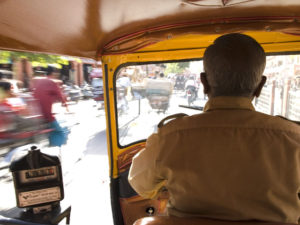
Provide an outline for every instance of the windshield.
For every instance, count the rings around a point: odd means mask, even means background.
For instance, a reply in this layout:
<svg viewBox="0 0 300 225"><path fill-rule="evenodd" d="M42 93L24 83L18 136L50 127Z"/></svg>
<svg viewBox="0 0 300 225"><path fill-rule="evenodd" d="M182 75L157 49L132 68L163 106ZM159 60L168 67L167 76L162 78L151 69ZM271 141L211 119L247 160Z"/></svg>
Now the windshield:
<svg viewBox="0 0 300 225"><path fill-rule="evenodd" d="M202 60L195 61L134 65L124 67L119 70L116 77L116 90L118 131L119 145L124 146L145 139L150 135L157 130L158 123L165 117L178 113L183 113L190 115L201 113L204 106L208 99L203 93L203 87L200 81L200 73L203 72L203 64ZM282 56L268 56L266 68L264 74L268 79L259 98L253 100L253 104L257 111L272 115L281 115L293 120L300 120L300 55L284 55Z"/></svg>

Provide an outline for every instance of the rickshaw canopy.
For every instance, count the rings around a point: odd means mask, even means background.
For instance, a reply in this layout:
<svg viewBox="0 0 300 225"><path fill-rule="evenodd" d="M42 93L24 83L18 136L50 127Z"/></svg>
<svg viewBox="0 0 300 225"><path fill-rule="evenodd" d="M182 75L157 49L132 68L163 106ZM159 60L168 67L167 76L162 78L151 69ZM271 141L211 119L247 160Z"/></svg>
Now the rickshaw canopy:
<svg viewBox="0 0 300 225"><path fill-rule="evenodd" d="M54 0L50 1L30 0L23 1L11 0L5 0L0 2L0 49L49 53L98 59L103 55L121 54L142 51L152 51L169 50L181 48L204 48L218 35L230 32L257 32L256 36L259 42L278 45L282 43L291 43L299 49L299 44L294 44L300 40L300 0L294 0L173 0L125 0L121 1L111 0L70 0L62 1ZM174 39L168 45L160 41ZM184 39L180 38L185 35Z"/></svg>
<svg viewBox="0 0 300 225"><path fill-rule="evenodd" d="M114 224L131 224L138 219L151 214L150 211L163 212L168 201L166 195L159 203L155 200L145 201L137 196L128 183L128 172L132 158L135 154L145 147L145 139L156 127L156 120L160 121L165 114L154 113L146 97L147 92L143 85L143 81L151 77L147 66L155 68L161 64L185 62L194 62L200 71L201 58L206 48L219 36L226 33L240 32L248 34L257 40L267 53L300 53L300 0L66 0L62 1L56 0L45 1L37 0L1 0L0 5L0 50L24 51L63 55L101 60L102 70L95 71L94 78L102 84L97 91L105 103L107 144L109 163L111 201L114 220ZM118 79L128 80L123 72L137 79L132 79L132 87L128 85L122 89L117 86ZM175 103L174 113L183 112L180 104ZM129 108L126 96L131 102L131 111L126 112ZM127 135L129 141L119 142ZM169 96L164 102L168 109ZM137 75L143 78L140 82ZM153 205L158 206L154 211Z"/></svg>

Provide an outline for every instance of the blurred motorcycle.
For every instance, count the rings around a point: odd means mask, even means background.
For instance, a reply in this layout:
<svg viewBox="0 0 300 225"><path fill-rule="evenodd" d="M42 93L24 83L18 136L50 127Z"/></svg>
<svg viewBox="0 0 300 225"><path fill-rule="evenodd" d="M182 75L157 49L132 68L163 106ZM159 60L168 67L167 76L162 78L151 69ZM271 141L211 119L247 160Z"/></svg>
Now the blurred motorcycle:
<svg viewBox="0 0 300 225"><path fill-rule="evenodd" d="M7 149L8 151L13 148L21 146L26 144L39 142L48 138L48 133L52 130L48 128L48 124L44 122L42 115L41 115L37 101L29 93L25 93L17 96L5 98L4 100L0 102L0 149Z"/></svg>
<svg viewBox="0 0 300 225"><path fill-rule="evenodd" d="M188 86L187 85L186 92L188 103L189 106L196 100L197 96L197 90L195 86L190 86L192 85Z"/></svg>
<svg viewBox="0 0 300 225"><path fill-rule="evenodd" d="M195 76L191 76L186 82L185 87L186 94L188 102L189 107L197 98L198 92L198 86L196 81L194 77Z"/></svg>

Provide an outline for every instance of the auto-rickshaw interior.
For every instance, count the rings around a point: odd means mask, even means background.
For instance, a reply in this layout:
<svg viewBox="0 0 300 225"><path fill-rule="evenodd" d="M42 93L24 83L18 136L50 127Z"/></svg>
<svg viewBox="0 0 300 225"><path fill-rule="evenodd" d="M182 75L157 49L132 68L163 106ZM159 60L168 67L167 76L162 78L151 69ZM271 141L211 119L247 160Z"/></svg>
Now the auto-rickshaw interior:
<svg viewBox="0 0 300 225"><path fill-rule="evenodd" d="M110 98L111 121L116 121L110 124L112 130L117 131L111 136L116 162L112 168L113 176L117 182L115 191L118 192L120 206L119 210L122 212L124 224L131 224L139 218L151 215L165 215L165 211L168 197L166 189L157 200L144 200L133 191L127 181L128 172L132 158L137 152L145 147L145 142L148 136L156 131L161 120L173 114L182 113L189 115L201 113L208 98L204 95L200 81L200 74L203 70L202 56L205 49L218 35L188 35L161 42L139 50L135 53L119 56L105 56L103 61L110 60L110 67L106 69L110 75L107 81L111 86L109 93L115 93ZM278 32L248 32L247 34L259 41L267 53L267 62L264 74L268 79L259 98L252 100L256 110L273 115L280 115L293 120L299 120L299 76L298 65L300 61L299 48L299 36L285 34ZM197 97L193 99L187 89L188 83L195 85ZM114 62L118 63L115 67ZM178 50L179 46L183 48Z"/></svg>
<svg viewBox="0 0 300 225"><path fill-rule="evenodd" d="M161 120L173 114L182 113L190 115L201 113L208 98L203 94L199 76L203 70L202 59L205 49L219 36L226 33L239 32L247 34L255 39L261 44L268 56L265 74L268 79L260 98L252 100L256 110L273 115L280 115L293 120L300 120L300 38L299 34L300 4L298 0L275 1L261 0L209 0L125 1L98 0L54 1L43 2L34 0L20 2L9 0L0 3L0 49L41 52L97 59L102 61L104 95L106 116L107 150L109 155L111 200L114 224L119 225L130 225L140 218L149 216L166 215L166 207L168 200L168 193L165 189L158 198L153 200L141 199L130 186L127 179L132 157L145 147L147 137L156 130ZM194 86L191 90L187 90L187 82Z"/></svg>

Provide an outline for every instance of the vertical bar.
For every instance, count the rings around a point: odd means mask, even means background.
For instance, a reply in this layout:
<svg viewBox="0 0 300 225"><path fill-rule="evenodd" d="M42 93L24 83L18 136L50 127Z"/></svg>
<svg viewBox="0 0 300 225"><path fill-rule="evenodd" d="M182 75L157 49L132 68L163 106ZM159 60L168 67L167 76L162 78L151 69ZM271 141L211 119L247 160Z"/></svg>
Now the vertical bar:
<svg viewBox="0 0 300 225"><path fill-rule="evenodd" d="M138 115L140 115L141 110L140 109L141 105L140 101L141 103L141 98L139 96L138 103Z"/></svg>
<svg viewBox="0 0 300 225"><path fill-rule="evenodd" d="M282 115L285 117L287 117L289 104L288 103L289 101L288 100L290 87L291 81L289 78L285 83L284 81L283 102L283 108Z"/></svg>
<svg viewBox="0 0 300 225"><path fill-rule="evenodd" d="M275 80L273 80L271 86L271 93L270 100L271 98L270 111L270 115L274 115L274 111L275 99Z"/></svg>

